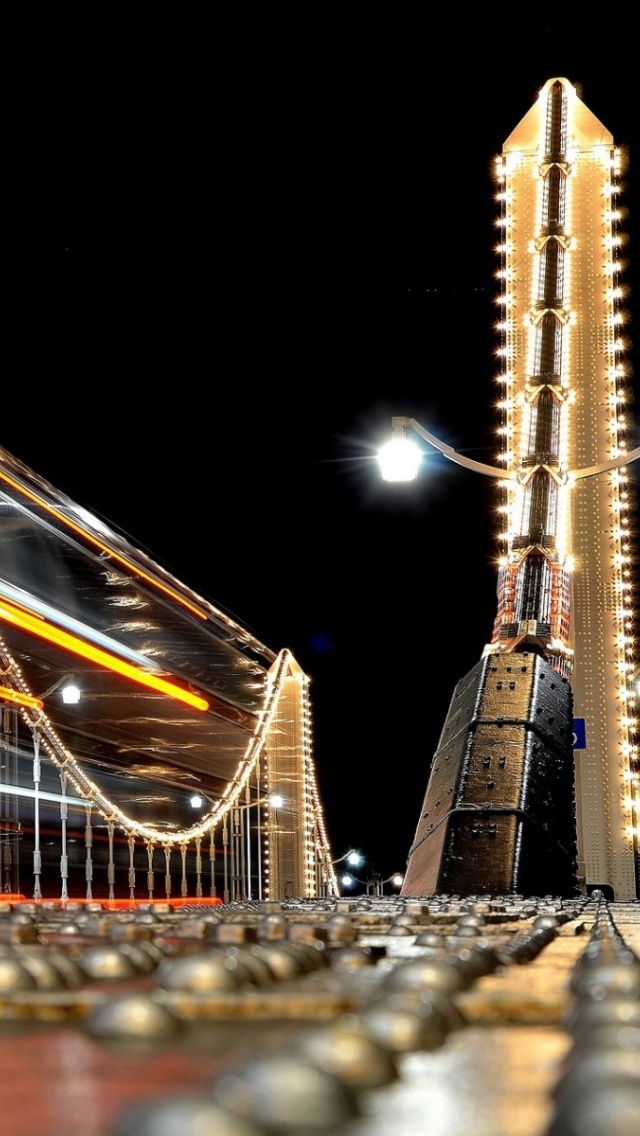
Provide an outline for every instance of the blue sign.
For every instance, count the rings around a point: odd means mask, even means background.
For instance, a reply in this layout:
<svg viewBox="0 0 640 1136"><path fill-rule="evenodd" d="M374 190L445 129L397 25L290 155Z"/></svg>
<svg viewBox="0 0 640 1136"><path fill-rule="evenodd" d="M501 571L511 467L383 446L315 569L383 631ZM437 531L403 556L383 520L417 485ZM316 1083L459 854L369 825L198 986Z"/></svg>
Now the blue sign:
<svg viewBox="0 0 640 1136"><path fill-rule="evenodd" d="M586 749L586 733L585 718L573 718L573 748L576 750L582 750Z"/></svg>

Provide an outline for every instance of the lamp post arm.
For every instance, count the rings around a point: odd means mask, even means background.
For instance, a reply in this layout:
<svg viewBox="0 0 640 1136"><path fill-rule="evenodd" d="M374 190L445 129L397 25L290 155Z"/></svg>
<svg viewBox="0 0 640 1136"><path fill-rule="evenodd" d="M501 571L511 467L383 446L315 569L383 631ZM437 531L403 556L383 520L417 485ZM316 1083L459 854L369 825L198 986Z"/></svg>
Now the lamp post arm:
<svg viewBox="0 0 640 1136"><path fill-rule="evenodd" d="M580 470L572 471L572 476L575 480L595 475L628 465L640 457L640 446L631 451L620 455L616 458L610 460L590 467L586 467Z"/></svg>
<svg viewBox="0 0 640 1136"><path fill-rule="evenodd" d="M515 482L519 480L516 473L479 462L460 454L451 447L439 439L413 418L409 417L392 417L392 427L396 430L411 429L449 460L473 471L491 477ZM604 473L630 464L640 458L640 446L633 450L602 463L581 469L571 471L571 477L576 480Z"/></svg>
<svg viewBox="0 0 640 1136"><path fill-rule="evenodd" d="M408 417L392 417L392 428L410 428L445 457L453 462L483 475L505 480L516 481L516 477L513 472L479 462L458 453L451 447L440 440L421 425L416 419Z"/></svg>
<svg viewBox="0 0 640 1136"><path fill-rule="evenodd" d="M355 857L352 861L354 865L362 863L363 857L354 849L350 849L344 854L336 859L331 860L331 864L334 865L339 864L350 858Z"/></svg>

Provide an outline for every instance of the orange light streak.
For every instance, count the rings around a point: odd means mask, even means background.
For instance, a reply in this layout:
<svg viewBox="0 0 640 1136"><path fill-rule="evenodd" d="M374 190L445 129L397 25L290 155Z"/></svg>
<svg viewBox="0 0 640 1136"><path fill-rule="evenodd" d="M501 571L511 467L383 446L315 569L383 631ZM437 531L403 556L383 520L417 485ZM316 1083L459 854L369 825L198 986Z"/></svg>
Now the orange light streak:
<svg viewBox="0 0 640 1136"><path fill-rule="evenodd" d="M5 482L67 527L100 550L106 553L137 576L144 580L174 600L202 620L206 621L206 615L177 592L168 586L162 583L139 568L125 557L116 552L113 548L101 541L82 526L69 519L61 512L27 489L4 472L0 471L0 479Z"/></svg>
<svg viewBox="0 0 640 1136"><path fill-rule="evenodd" d="M94 646L72 634L54 626L39 616L35 616L5 601L0 601L0 618L11 624L61 648L120 675L136 683L172 697L199 711L206 711L210 705L206 700L169 681L135 666L100 648Z"/></svg>
<svg viewBox="0 0 640 1136"><path fill-rule="evenodd" d="M0 700L5 701L31 709L42 710L44 705L41 699L28 695L16 690L4 686L0 686Z"/></svg>

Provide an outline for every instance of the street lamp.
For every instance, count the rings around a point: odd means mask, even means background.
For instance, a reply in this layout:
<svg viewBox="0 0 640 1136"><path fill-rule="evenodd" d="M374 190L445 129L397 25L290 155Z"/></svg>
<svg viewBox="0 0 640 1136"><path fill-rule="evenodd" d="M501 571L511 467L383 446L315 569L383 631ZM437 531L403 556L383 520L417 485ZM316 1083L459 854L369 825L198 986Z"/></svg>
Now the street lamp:
<svg viewBox="0 0 640 1136"><path fill-rule="evenodd" d="M384 879L374 873L369 879L365 880L360 879L351 873L346 873L341 877L341 882L344 887L350 887L355 883L365 887L368 895L372 894L381 897L384 893L384 884L390 883L397 888L401 887L405 877L400 873L394 873L390 876Z"/></svg>
<svg viewBox="0 0 640 1136"><path fill-rule="evenodd" d="M245 833L244 813L253 808L258 809L257 837L258 871L258 899L262 900L262 864L260 806L267 805L274 810L284 807L285 799L281 794L276 792L253 801L248 799L242 804L234 804L230 810L232 823L230 858L231 864L231 899L252 899L251 874L251 824L247 823ZM228 869L226 851L229 841L226 812L223 820L224 872L224 902L228 903L230 898Z"/></svg>
<svg viewBox="0 0 640 1136"><path fill-rule="evenodd" d="M369 894L370 890L371 881L366 881L359 878L350 873L344 873L342 876L340 881L343 887L349 888L355 884L359 884L367 888L367 894Z"/></svg>
<svg viewBox="0 0 640 1136"><path fill-rule="evenodd" d="M383 480L396 482L416 480L422 453L417 444L407 437L406 430L410 429L449 460L470 470L493 478L518 483L522 481L523 473L500 468L476 461L461 454L439 439L412 417L396 416L392 418L392 437L378 450L378 460ZM562 475L565 481L585 478L626 466L640 457L640 446L605 462L578 470L564 471Z"/></svg>
<svg viewBox="0 0 640 1136"><path fill-rule="evenodd" d="M541 657L531 668L550 667L548 686L554 690L554 720L561 721L579 702L574 684L566 698L553 681L553 671L566 681L572 673L575 644L581 644L579 681L583 684L590 655L586 635L575 640L577 620L572 619L570 578L573 544L568 535L569 499L565 494L579 481L622 469L640 458L640 446L629 451L614 449L615 457L573 470L560 453L577 454L564 443L570 400L559 393L551 381L549 394L542 377L523 413L519 451L512 436L507 469L489 465L461 455L411 417L392 417L392 437L378 452L381 475L388 482L412 481L416 479L422 450L409 435L413 433L452 462L502 483L507 491L509 531L505 532L506 552L501 558L498 588L498 615L493 638L482 657L493 656L498 665L491 689L515 689L517 684L509 661L518 651ZM464 832L466 823L478 840L485 838L485 829L477 824L478 808L487 820L486 836L494 834L510 815L515 825L531 824L528 810L521 804L520 818L497 768L497 777L484 750L481 761L488 770L482 791L469 783L468 799L464 771L450 767L448 786L455 804L442 805L442 793L427 790L418 833L410 854L404 887L407 894L456 889L457 866L431 834L444 822ZM505 713L516 714L505 694L500 705L485 713L487 726L498 731ZM562 830L564 807L558 806L557 816L549 822L549 831L556 825L553 841L568 845L569 826ZM474 684L474 698L484 697L490 679L483 669L463 680ZM619 582L612 580L611 591L628 589L627 555L621 553L611 561L621 565ZM524 852L522 842L511 843L507 840L516 878ZM527 783L531 802L527 808L535 810L533 788L523 766L523 785ZM619 521L611 533L622 542L628 530ZM575 763L575 795L580 797L581 766ZM577 547L584 559L585 538L581 529ZM478 886L489 886L488 879L482 877L478 858ZM618 640L626 645L628 616ZM479 744L468 721L469 745ZM543 858L536 856L540 878L544 878ZM565 869L568 881L572 862L567 854ZM538 684L541 676L537 669L531 682ZM625 672L629 665L623 661L618 669ZM583 823L584 807L575 823ZM521 761L530 761L524 747ZM458 851L458 860L470 860Z"/></svg>
<svg viewBox="0 0 640 1136"><path fill-rule="evenodd" d="M351 867L360 867L364 862L364 858L362 854L355 849L351 849L341 856L331 861L333 865L345 862L346 861Z"/></svg>

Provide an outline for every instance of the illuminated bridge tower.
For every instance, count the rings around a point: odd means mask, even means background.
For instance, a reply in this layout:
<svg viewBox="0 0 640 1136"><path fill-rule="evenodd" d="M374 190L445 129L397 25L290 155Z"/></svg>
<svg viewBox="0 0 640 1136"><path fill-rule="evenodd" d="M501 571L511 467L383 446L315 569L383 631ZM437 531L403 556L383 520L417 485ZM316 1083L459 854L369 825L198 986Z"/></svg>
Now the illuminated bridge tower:
<svg viewBox="0 0 640 1136"><path fill-rule="evenodd" d="M541 644L553 667L570 677L577 723L575 758L578 876L588 885L609 885L618 900L636 896L637 818L632 801L637 773L634 714L629 473L626 467L574 480L566 471L593 469L624 453L627 422L623 290L620 279L621 217L617 199L621 159L610 134L582 102L575 88L563 78L546 83L536 103L505 142L497 167L501 200L503 303L504 461L519 471L519 484L507 501L506 553L500 575L494 645L513 651L523 640Z"/></svg>
<svg viewBox="0 0 640 1136"><path fill-rule="evenodd" d="M635 738L630 474L625 466L611 468L625 454L626 380L620 218L617 201L620 158L611 135L582 102L575 88L565 78L547 81L536 102L505 143L497 163L502 291L500 328L502 461L512 480L501 479L505 524L493 637L481 663L457 685L435 758L403 888L404 893L495 891L557 892L576 887L606 887L621 901L638 893L638 755Z"/></svg>

